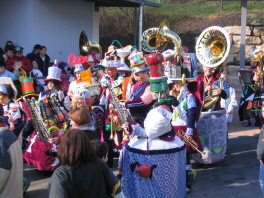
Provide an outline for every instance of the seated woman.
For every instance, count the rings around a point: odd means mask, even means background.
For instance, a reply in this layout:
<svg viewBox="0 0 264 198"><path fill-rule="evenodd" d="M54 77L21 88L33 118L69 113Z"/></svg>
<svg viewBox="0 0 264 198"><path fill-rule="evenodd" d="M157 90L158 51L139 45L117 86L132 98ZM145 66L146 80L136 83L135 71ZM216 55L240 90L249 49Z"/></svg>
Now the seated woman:
<svg viewBox="0 0 264 198"><path fill-rule="evenodd" d="M95 151L87 135L81 130L75 129L67 131L60 145L58 152L58 157L61 163L61 165L54 172L52 176L48 187L49 189L49 198L61 198L65 197L78 198L83 198L87 197L96 198L103 198L108 197L112 193L113 183L110 171L106 164L100 159L95 157Z"/></svg>

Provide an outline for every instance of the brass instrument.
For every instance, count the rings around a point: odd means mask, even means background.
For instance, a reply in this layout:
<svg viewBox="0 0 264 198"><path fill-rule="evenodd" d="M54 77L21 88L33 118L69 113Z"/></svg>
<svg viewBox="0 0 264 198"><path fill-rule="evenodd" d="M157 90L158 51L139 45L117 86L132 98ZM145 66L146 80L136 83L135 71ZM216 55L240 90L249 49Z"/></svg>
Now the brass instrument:
<svg viewBox="0 0 264 198"><path fill-rule="evenodd" d="M166 48L168 43L173 43L174 45L175 56L176 56L182 52L182 45L180 37L174 32L168 29L168 24L169 24L167 20L163 20L165 21L162 21L159 27L160 28L150 28L144 31L141 38L141 42L142 50L147 51L145 52L153 53L158 51L162 51Z"/></svg>
<svg viewBox="0 0 264 198"><path fill-rule="evenodd" d="M168 20L163 20L160 25L158 31L157 37L156 40L156 44L158 48L159 48L166 43L172 42L174 45L174 49L175 53L174 57L175 57L180 54L181 54L182 50L182 43L180 37L174 32L170 30L169 30L168 26L169 24ZM164 47L159 51L163 51L164 50L166 46Z"/></svg>
<svg viewBox="0 0 264 198"><path fill-rule="evenodd" d="M222 28L217 26L213 26L204 30L200 35L196 43L196 47L195 49L197 58L202 65L207 67L214 68L215 68L215 72L221 68L218 67L222 67L225 63L227 57L229 53L230 47L230 41L228 33ZM203 107L203 111L205 111L211 108L214 104L220 100L220 96L213 96L212 93L213 90L209 90L207 96L205 97L205 101ZM214 89L216 88L211 88Z"/></svg>
<svg viewBox="0 0 264 198"><path fill-rule="evenodd" d="M262 58L264 57L264 54L262 50L258 50L258 49L254 51L250 56L251 60L254 61L258 61L257 71L256 74L259 78L258 82L255 82L255 87L256 89L260 89L262 87L263 83L263 62Z"/></svg>
<svg viewBox="0 0 264 198"><path fill-rule="evenodd" d="M214 104L220 100L220 96L218 95L212 95L212 91L217 88L219 87L215 87L213 88L210 90L209 90L207 95L204 100L204 104L202 108L203 111L205 111L211 108Z"/></svg>
<svg viewBox="0 0 264 198"><path fill-rule="evenodd" d="M142 50L150 53L154 53L158 51L156 44L156 39L158 31L158 28L150 28L146 30L145 30L142 35L140 42L141 44Z"/></svg>
<svg viewBox="0 0 264 198"><path fill-rule="evenodd" d="M86 31L82 31L79 38L79 45L80 55L87 56L90 52L94 51L98 53L102 56L102 49L101 47L97 42L93 41L89 41L87 36L85 32Z"/></svg>
<svg viewBox="0 0 264 198"><path fill-rule="evenodd" d="M204 30L200 35L197 40L195 49L197 58L201 64L207 67L215 68L221 64L225 61L229 53L230 47L230 41L228 33L222 28L217 26L213 26Z"/></svg>
<svg viewBox="0 0 264 198"><path fill-rule="evenodd" d="M190 146L195 150L201 155L201 158L204 157L205 153L199 150L198 147L197 143L193 140L189 141L186 137L185 132L183 130L179 129L177 132L182 140L183 141Z"/></svg>
<svg viewBox="0 0 264 198"><path fill-rule="evenodd" d="M122 123L122 124L127 123L125 122L132 123L133 121L133 119L130 113L120 104L118 99L115 93L114 92L113 88L110 83L109 80L108 80L106 84L108 88L113 101L114 107L115 108ZM113 139L113 132L111 128L111 132L110 139ZM123 130L127 131L126 129ZM111 121L112 123L112 118Z"/></svg>

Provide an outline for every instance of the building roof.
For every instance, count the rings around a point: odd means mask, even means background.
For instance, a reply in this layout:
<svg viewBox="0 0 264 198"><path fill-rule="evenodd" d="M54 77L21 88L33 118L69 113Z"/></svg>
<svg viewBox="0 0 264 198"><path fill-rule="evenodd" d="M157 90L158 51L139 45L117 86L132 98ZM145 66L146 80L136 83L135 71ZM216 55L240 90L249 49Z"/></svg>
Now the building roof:
<svg viewBox="0 0 264 198"><path fill-rule="evenodd" d="M142 4L154 7L161 7L161 4L148 0L86 0L95 3L95 6L102 7L137 7Z"/></svg>

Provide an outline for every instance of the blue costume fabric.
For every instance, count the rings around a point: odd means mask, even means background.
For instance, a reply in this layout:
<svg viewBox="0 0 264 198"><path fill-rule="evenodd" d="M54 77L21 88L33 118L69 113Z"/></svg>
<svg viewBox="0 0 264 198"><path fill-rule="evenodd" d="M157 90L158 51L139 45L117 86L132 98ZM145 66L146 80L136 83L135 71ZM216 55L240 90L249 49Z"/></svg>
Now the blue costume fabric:
<svg viewBox="0 0 264 198"><path fill-rule="evenodd" d="M133 148L134 146L125 145L124 153L122 186L124 186L123 191L126 198L139 198L143 197L148 198L158 197L175 198L181 198L185 197L186 191L185 187L186 183L186 174L185 170L186 162L185 146L176 147L168 149L160 149L149 151ZM131 171L131 163L139 162L140 165L144 164L148 164L150 166L157 165L157 168L153 169L151 178L143 178L135 171ZM175 144L175 141L171 142L166 142L161 140L157 138L152 142L157 144L164 145L165 148L169 144ZM145 139L137 143L147 145L147 139Z"/></svg>

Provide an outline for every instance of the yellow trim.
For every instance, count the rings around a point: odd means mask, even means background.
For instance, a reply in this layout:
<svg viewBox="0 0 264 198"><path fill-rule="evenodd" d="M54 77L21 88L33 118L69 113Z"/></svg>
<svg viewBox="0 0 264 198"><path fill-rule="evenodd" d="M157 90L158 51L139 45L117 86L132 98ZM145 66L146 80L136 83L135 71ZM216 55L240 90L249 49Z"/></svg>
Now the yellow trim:
<svg viewBox="0 0 264 198"><path fill-rule="evenodd" d="M120 186L120 182L119 180L117 184L113 186L113 189L112 194L113 198L116 198L115 194L117 190Z"/></svg>

